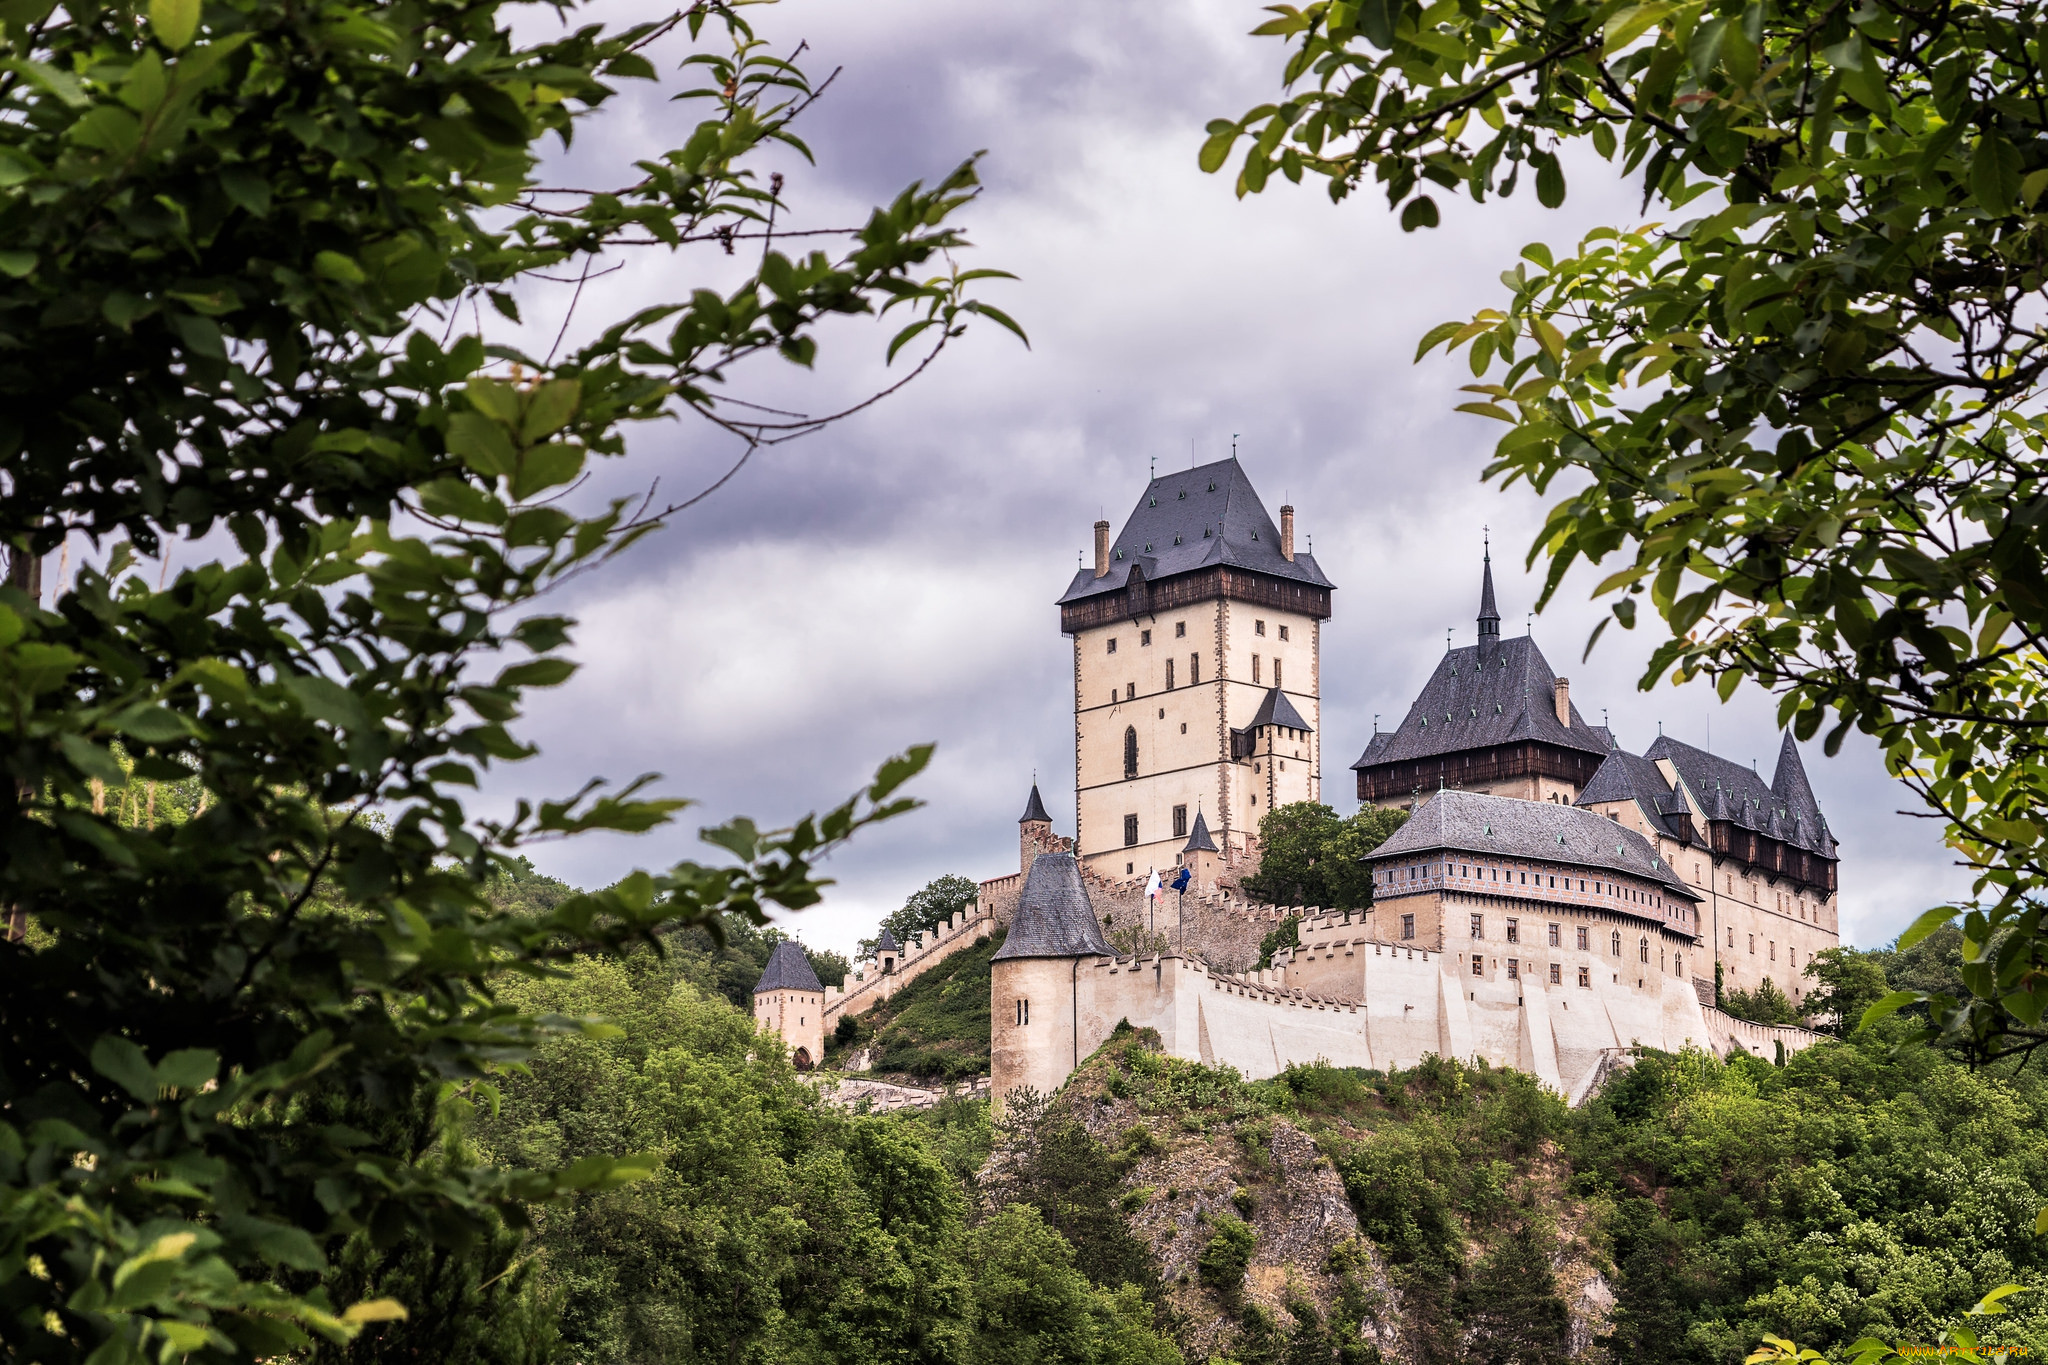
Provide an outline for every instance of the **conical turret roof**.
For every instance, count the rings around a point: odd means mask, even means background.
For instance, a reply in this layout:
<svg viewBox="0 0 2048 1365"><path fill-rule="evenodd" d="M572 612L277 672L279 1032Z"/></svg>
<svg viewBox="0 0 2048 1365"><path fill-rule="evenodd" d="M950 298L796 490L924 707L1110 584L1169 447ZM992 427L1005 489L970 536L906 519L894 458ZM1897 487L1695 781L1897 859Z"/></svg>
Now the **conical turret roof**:
<svg viewBox="0 0 2048 1365"><path fill-rule="evenodd" d="M754 986L754 995L780 989L807 991L822 993L824 989L802 946L793 940L784 940L776 945L761 977Z"/></svg>
<svg viewBox="0 0 2048 1365"><path fill-rule="evenodd" d="M1214 853L1219 851L1211 835L1203 813L1199 809L1188 840L1182 851L1183 853L1206 852Z"/></svg>
<svg viewBox="0 0 2048 1365"><path fill-rule="evenodd" d="M1098 924L1076 860L1070 854L1049 852L1037 855L1027 876L1003 948L994 955L994 961L1041 957L1113 956L1113 952Z"/></svg>
<svg viewBox="0 0 2048 1365"><path fill-rule="evenodd" d="M1025 810L1019 821L1020 824L1031 823L1051 823L1051 818L1044 807L1037 784L1033 783Z"/></svg>

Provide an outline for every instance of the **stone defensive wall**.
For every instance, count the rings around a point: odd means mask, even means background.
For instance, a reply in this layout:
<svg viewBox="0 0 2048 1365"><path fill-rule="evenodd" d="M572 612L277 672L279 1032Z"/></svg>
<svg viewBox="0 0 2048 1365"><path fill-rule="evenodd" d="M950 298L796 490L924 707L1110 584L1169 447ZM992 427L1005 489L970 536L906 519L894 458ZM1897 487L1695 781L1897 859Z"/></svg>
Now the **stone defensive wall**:
<svg viewBox="0 0 2048 1365"><path fill-rule="evenodd" d="M998 922L983 896L971 910L957 911L950 921L904 945L892 972L880 972L878 964L870 963L861 972L849 977L845 988L826 985L823 1019L828 1032L841 1016L856 1017L885 1000L936 965L990 936Z"/></svg>
<svg viewBox="0 0 2048 1365"><path fill-rule="evenodd" d="M1702 1008L1709 1032L1709 1046L1716 1056L1724 1060L1739 1050L1774 1061L1781 1045L1785 1055L1789 1056L1813 1045L1826 1036L1800 1027L1765 1025L1737 1018L1712 1005Z"/></svg>
<svg viewBox="0 0 2048 1365"><path fill-rule="evenodd" d="M1701 1005L1688 982L1665 976L1644 989L1554 987L1530 978L1505 991L1464 979L1440 951L1364 936L1350 914L1280 910L1280 918L1303 914L1301 949L1281 953L1267 971L1230 972L1175 952L1009 962L994 1001L994 1072L1000 1089L1024 1083L1048 1094L1123 1021L1158 1030L1167 1054L1212 1065L1230 1065L1250 1079L1272 1077L1291 1065L1315 1062L1383 1070L1412 1067L1431 1054L1522 1069L1574 1104L1582 1103L1639 1045L1671 1050L1694 1045L1725 1059L1737 1048L1772 1059L1780 1042L1788 1055L1820 1040L1807 1029L1754 1025Z"/></svg>

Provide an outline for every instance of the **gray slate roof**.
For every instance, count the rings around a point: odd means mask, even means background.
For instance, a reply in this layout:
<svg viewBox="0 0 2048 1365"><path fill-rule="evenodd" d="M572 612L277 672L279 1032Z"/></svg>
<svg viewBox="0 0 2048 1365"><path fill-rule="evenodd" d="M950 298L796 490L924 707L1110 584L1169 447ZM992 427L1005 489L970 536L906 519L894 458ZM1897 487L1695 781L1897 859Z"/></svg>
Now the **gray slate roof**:
<svg viewBox="0 0 2048 1365"><path fill-rule="evenodd" d="M1555 674L1530 636L1490 639L1448 652L1398 728L1374 734L1354 769L1531 740L1604 756L1609 748L1573 705L1569 728L1558 720L1555 709Z"/></svg>
<svg viewBox="0 0 2048 1365"><path fill-rule="evenodd" d="M1657 830L1668 837L1679 838L1679 830L1672 817L1688 812L1684 796L1667 782L1654 760L1613 749L1578 796L1577 805L1635 801L1645 813Z"/></svg>
<svg viewBox="0 0 2048 1365"><path fill-rule="evenodd" d="M992 961L1044 957L1113 956L1095 915L1076 860L1068 853L1042 853L1035 858L1022 890L1005 942Z"/></svg>
<svg viewBox="0 0 2048 1365"><path fill-rule="evenodd" d="M1019 819L1019 824L1038 822L1051 823L1051 818L1044 807L1037 784L1033 783L1024 813Z"/></svg>
<svg viewBox="0 0 2048 1365"><path fill-rule="evenodd" d="M1182 853L1189 853L1206 851L1214 853L1219 851L1211 835L1203 813L1198 809L1196 817L1187 842L1184 846Z"/></svg>
<svg viewBox="0 0 2048 1365"><path fill-rule="evenodd" d="M1247 728L1252 729L1265 725L1278 725L1306 731L1311 729L1285 694L1278 687L1269 690Z"/></svg>
<svg viewBox="0 0 2048 1365"><path fill-rule="evenodd" d="M1435 793L1402 827L1364 859L1374 865L1440 851L1549 861L1618 872L1658 882L1670 893L1696 902L1701 897L1685 885L1642 836L1597 813L1565 805L1472 792L1445 790Z"/></svg>
<svg viewBox="0 0 2048 1365"><path fill-rule="evenodd" d="M1154 478L1114 541L1108 575L1096 579L1091 565L1079 571L1059 601L1061 606L1125 588L1132 566L1141 566L1146 582L1222 564L1326 588L1333 587L1310 555L1298 552L1292 562L1282 557L1279 532L1235 457Z"/></svg>
<svg viewBox="0 0 2048 1365"><path fill-rule="evenodd" d="M776 945L762 975L754 987L754 995L780 989L807 991L822 993L824 989L801 945L787 938Z"/></svg>
<svg viewBox="0 0 2048 1365"><path fill-rule="evenodd" d="M1752 830L1831 859L1836 857L1837 845L1817 804L1796 745L1788 733L1782 740L1776 773L1768 786L1754 770L1662 735L1645 751L1647 760L1668 759L1709 819L1727 820L1744 829Z"/></svg>
<svg viewBox="0 0 2048 1365"><path fill-rule="evenodd" d="M891 929L885 925L876 946L878 952L888 952L893 953L901 951L901 946L893 934Z"/></svg>

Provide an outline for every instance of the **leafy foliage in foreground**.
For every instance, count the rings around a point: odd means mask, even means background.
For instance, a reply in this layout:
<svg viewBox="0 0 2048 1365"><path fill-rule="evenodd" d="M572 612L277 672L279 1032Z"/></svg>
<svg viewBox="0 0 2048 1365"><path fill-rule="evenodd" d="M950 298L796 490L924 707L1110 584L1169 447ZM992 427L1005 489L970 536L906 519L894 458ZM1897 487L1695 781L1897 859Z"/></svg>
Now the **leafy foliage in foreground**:
<svg viewBox="0 0 2048 1365"><path fill-rule="evenodd" d="M1636 176L1663 223L1597 228L1566 253L1532 243L1505 273L1503 305L1432 329L1419 348L1466 348L1477 383L1463 409L1508 423L1486 477L1563 490L1530 554L1548 565L1545 601L1579 560L1610 567L1595 589L1627 629L1646 605L1664 624L1642 684L1710 677L1725 699L1747 678L1780 696L1779 718L1804 740L1825 728L1830 754L1853 729L1870 734L1976 876L1971 903L1928 910L1912 937L1960 915L1966 942L1962 992L1901 992L1878 1010L1919 1002L1927 1035L1986 1059L2048 1043L2048 565L2048 335L2037 305L2048 266L2048 71L2040 1L1931 7L1881 0L1852 5L1791 0L1318 1L1286 6L1258 31L1286 41L1285 99L1212 124L1200 164L1217 171L1243 143L1239 193L1258 193L1272 176L1323 176L1335 199L1377 181L1409 230L1437 223L1436 189L1506 197L1530 176L1542 205L1563 202L1565 141Z"/></svg>
<svg viewBox="0 0 2048 1365"><path fill-rule="evenodd" d="M156 0L143 6L8 0L0 13L0 521L10 572L0 595L0 899L13 927L0 959L0 1349L42 1363L279 1357L405 1311L386 1299L340 1304L322 1281L341 1249L485 1248L537 1199L605 1188L646 1170L620 1149L557 1169L489 1168L451 1155L440 1117L456 1089L488 1105L493 1074L572 1021L520 1014L495 987L589 953L652 944L663 927L815 904L814 860L870 822L909 808L899 793L928 751L891 761L854 800L776 832L742 819L707 833L717 860L631 875L606 891L500 910L482 891L525 841L665 824L685 802L593 786L479 821L464 804L488 768L532 753L514 731L525 691L569 679L569 622L540 600L569 577L597 569L684 506L592 501L578 486L593 460L624 456L629 423L686 417L735 453L816 428L830 416L770 426L727 399L755 356L810 364L823 318L902 309L895 347L916 340L925 362L973 315L1011 324L969 295L976 275L939 264L966 244L951 220L975 193L972 164L902 194L847 233L843 252L790 255L767 238L791 207L751 160L797 140L791 123L818 92L720 2L633 28L520 26L491 0ZM609 251L696 244L706 282L594 326L589 343L536 356L486 342L479 304L516 320L526 292L587 276ZM682 147L648 148L614 188L535 200L541 140L566 144L626 79L658 79L657 60L683 67ZM132 819L105 801L142 782L200 794L176 819ZM40 568L62 542L95 557L45 601Z"/></svg>

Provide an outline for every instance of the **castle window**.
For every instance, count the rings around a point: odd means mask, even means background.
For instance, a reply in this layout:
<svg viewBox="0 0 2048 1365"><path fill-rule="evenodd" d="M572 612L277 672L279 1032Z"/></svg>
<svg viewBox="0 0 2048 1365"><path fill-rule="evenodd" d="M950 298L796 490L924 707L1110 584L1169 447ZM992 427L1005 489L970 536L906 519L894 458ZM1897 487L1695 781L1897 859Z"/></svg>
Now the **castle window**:
<svg viewBox="0 0 2048 1365"><path fill-rule="evenodd" d="M1619 957L1622 950L1621 934L1617 931L1612 931L1610 941L1611 955Z"/></svg>
<svg viewBox="0 0 2048 1365"><path fill-rule="evenodd" d="M1549 972L1550 984L1557 985L1561 985L1561 964L1551 963L1549 967Z"/></svg>
<svg viewBox="0 0 2048 1365"><path fill-rule="evenodd" d="M1125 700L1135 700L1135 682L1127 682Z"/></svg>
<svg viewBox="0 0 2048 1365"><path fill-rule="evenodd" d="M1266 635L1266 623L1262 620L1255 620L1254 624L1255 630L1255 635L1262 637Z"/></svg>
<svg viewBox="0 0 2048 1365"><path fill-rule="evenodd" d="M1138 775L1138 742L1135 727L1127 726L1124 738L1124 776L1126 780L1133 779Z"/></svg>
<svg viewBox="0 0 2048 1365"><path fill-rule="evenodd" d="M1278 688L1283 687L1282 668L1282 660L1276 655L1272 660L1273 668L1273 687Z"/></svg>
<svg viewBox="0 0 2048 1365"><path fill-rule="evenodd" d="M1139 816L1134 813L1124 816L1124 842L1126 846L1136 845L1139 841ZM1131 866L1127 864L1127 872Z"/></svg>
<svg viewBox="0 0 2048 1365"><path fill-rule="evenodd" d="M1290 637L1289 632L1289 627L1283 624L1278 627L1278 638L1283 641L1287 641Z"/></svg>
<svg viewBox="0 0 2048 1365"><path fill-rule="evenodd" d="M1200 654L1190 654L1189 685L1197 685L1201 682L1200 663Z"/></svg>
<svg viewBox="0 0 2048 1365"><path fill-rule="evenodd" d="M1027 1026L1029 1022L1029 1000L1020 998L1015 1002L1016 1014L1016 1022L1018 1026Z"/></svg>
<svg viewBox="0 0 2048 1365"><path fill-rule="evenodd" d="M1646 964L1648 961L1648 952L1649 944L1646 936L1639 939L1639 961Z"/></svg>
<svg viewBox="0 0 2048 1365"><path fill-rule="evenodd" d="M1175 638L1184 638L1186 634L1186 623L1182 621L1175 623Z"/></svg>
<svg viewBox="0 0 2048 1365"><path fill-rule="evenodd" d="M1727 947L1732 950L1734 946L1734 935L1732 927L1728 931L1728 938Z"/></svg>
<svg viewBox="0 0 2048 1365"><path fill-rule="evenodd" d="M1775 946L1775 941L1770 941L1768 945L1769 953L1769 960L1776 961Z"/></svg>
<svg viewBox="0 0 2048 1365"><path fill-rule="evenodd" d="M1148 647L1151 643L1151 631L1147 629L1141 631L1141 647Z"/></svg>
<svg viewBox="0 0 2048 1365"><path fill-rule="evenodd" d="M1675 953L1673 957L1673 974L1682 978L1684 974L1683 969L1683 960L1682 953Z"/></svg>
<svg viewBox="0 0 2048 1365"><path fill-rule="evenodd" d="M1251 665L1252 681L1256 684L1261 681L1261 661L1260 656L1254 654L1251 658Z"/></svg>
<svg viewBox="0 0 2048 1365"><path fill-rule="evenodd" d="M1411 913L1401 916L1401 936L1403 940L1413 940L1415 936L1415 915Z"/></svg>
<svg viewBox="0 0 2048 1365"><path fill-rule="evenodd" d="M1515 958L1509 958L1507 961L1507 976L1511 979L1519 980L1519 960Z"/></svg>
<svg viewBox="0 0 2048 1365"><path fill-rule="evenodd" d="M1556 923L1550 923L1547 927L1547 938L1548 946L1555 947L1561 946L1561 926Z"/></svg>
<svg viewBox="0 0 2048 1365"><path fill-rule="evenodd" d="M1748 935L1748 951L1752 956L1755 950L1754 945L1754 934Z"/></svg>
<svg viewBox="0 0 2048 1365"><path fill-rule="evenodd" d="M1517 918L1509 917L1506 921L1506 941L1510 943L1519 943L1519 923Z"/></svg>
<svg viewBox="0 0 2048 1365"><path fill-rule="evenodd" d="M1576 927L1576 947L1582 951L1587 950L1589 946L1589 932L1586 926L1581 925Z"/></svg>
<svg viewBox="0 0 2048 1365"><path fill-rule="evenodd" d="M1475 939L1483 938L1483 914L1471 914L1470 919L1470 925L1471 937Z"/></svg>
<svg viewBox="0 0 2048 1365"><path fill-rule="evenodd" d="M1471 959L1472 973L1473 977L1479 977L1483 975L1483 960L1480 955L1474 954Z"/></svg>
<svg viewBox="0 0 2048 1365"><path fill-rule="evenodd" d="M1167 690L1173 690L1175 686L1175 660L1168 658L1165 665L1165 686Z"/></svg>
<svg viewBox="0 0 2048 1365"><path fill-rule="evenodd" d="M1187 724L1184 722L1180 724L1180 733L1184 735L1187 733Z"/></svg>
<svg viewBox="0 0 2048 1365"><path fill-rule="evenodd" d="M1117 637L1109 637L1107 641L1107 647L1106 652L1114 655L1117 651Z"/></svg>
<svg viewBox="0 0 2048 1365"><path fill-rule="evenodd" d="M1578 970L1577 985L1582 988L1590 988L1590 969L1582 965Z"/></svg>
<svg viewBox="0 0 2048 1365"><path fill-rule="evenodd" d="M1177 838L1186 837L1188 823L1185 805L1177 805L1172 808L1172 820L1173 836Z"/></svg>

